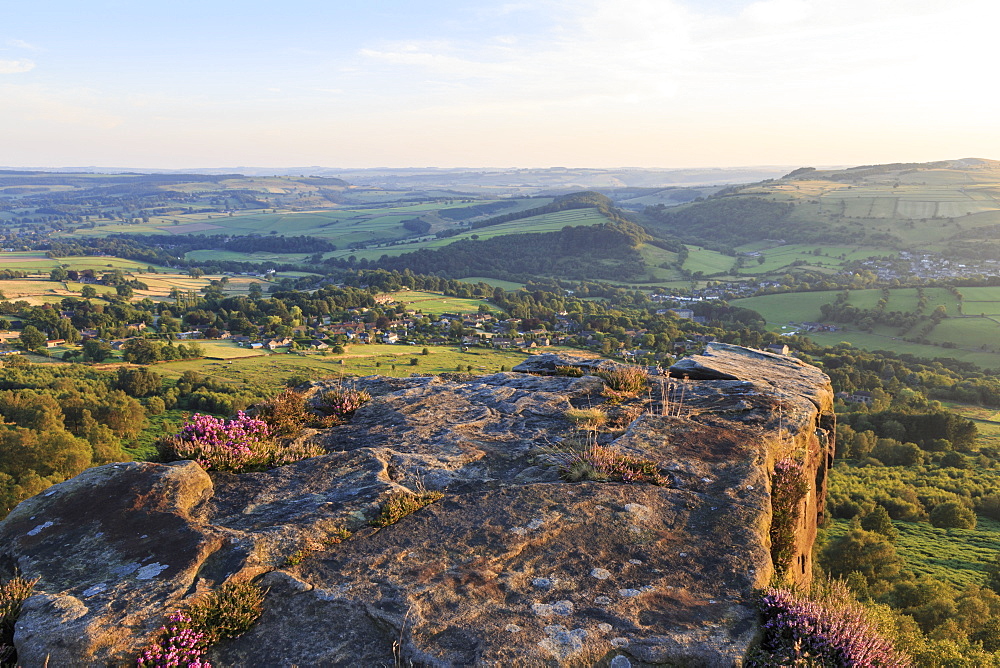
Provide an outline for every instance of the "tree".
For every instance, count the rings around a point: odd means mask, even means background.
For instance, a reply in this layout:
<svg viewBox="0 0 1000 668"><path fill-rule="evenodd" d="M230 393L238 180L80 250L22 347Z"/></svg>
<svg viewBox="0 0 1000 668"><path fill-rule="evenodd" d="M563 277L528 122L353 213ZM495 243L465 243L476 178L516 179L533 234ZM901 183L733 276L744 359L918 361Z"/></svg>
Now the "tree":
<svg viewBox="0 0 1000 668"><path fill-rule="evenodd" d="M823 552L822 561L827 571L833 576L845 577L854 572L859 573L871 584L880 579L888 579L899 573L901 566L901 561L889 539L878 533L856 528L832 541Z"/></svg>
<svg viewBox="0 0 1000 668"><path fill-rule="evenodd" d="M68 280L68 273L66 269L62 267L55 267L50 273L50 281L62 282Z"/></svg>
<svg viewBox="0 0 1000 668"><path fill-rule="evenodd" d="M162 345L145 339L131 339L122 346L123 358L126 362L140 364L149 364L158 361L161 357L161 351Z"/></svg>
<svg viewBox="0 0 1000 668"><path fill-rule="evenodd" d="M973 529L976 525L976 514L958 501L948 501L937 505L933 508L930 514L930 521L932 525L938 528L956 528Z"/></svg>
<svg viewBox="0 0 1000 668"><path fill-rule="evenodd" d="M81 290L81 296L84 298L93 298L97 296L97 292L95 288L91 285L84 285Z"/></svg>
<svg viewBox="0 0 1000 668"><path fill-rule="evenodd" d="M138 368L119 368L117 372L116 388L133 397L145 397L162 393L162 380L160 376L143 367Z"/></svg>
<svg viewBox="0 0 1000 668"><path fill-rule="evenodd" d="M861 528L867 531L871 531L883 535L894 543L898 536L898 532L893 525L888 513L883 506L877 505L873 511L866 515L860 520Z"/></svg>
<svg viewBox="0 0 1000 668"><path fill-rule="evenodd" d="M88 339L82 343L84 358L87 360L99 363L112 356L113 353L110 345L97 339Z"/></svg>
<svg viewBox="0 0 1000 668"><path fill-rule="evenodd" d="M22 331L18 338L22 348L26 350L35 350L43 347L47 340L46 335L32 325L27 325Z"/></svg>
<svg viewBox="0 0 1000 668"><path fill-rule="evenodd" d="M116 292L118 296L125 300L129 300L133 297L134 291L129 285L125 284L120 284L116 286Z"/></svg>

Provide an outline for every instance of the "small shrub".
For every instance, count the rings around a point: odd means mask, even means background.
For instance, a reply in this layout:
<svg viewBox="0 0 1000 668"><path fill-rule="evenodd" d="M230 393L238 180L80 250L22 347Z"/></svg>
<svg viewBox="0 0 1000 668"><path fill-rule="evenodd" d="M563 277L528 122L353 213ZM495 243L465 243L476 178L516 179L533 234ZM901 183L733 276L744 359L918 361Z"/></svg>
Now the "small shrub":
<svg viewBox="0 0 1000 668"><path fill-rule="evenodd" d="M555 457L560 476L570 482L589 481L642 482L658 485L666 485L667 481L653 461L639 459L619 452L613 448L594 444L581 451L557 453Z"/></svg>
<svg viewBox="0 0 1000 668"><path fill-rule="evenodd" d="M38 579L29 580L19 576L15 576L4 583L0 583L0 665L15 665L15 658L13 644L14 625L20 614L22 604L31 594Z"/></svg>
<svg viewBox="0 0 1000 668"><path fill-rule="evenodd" d="M934 527L941 528L951 528L974 529L977 523L977 519L975 513L959 502L955 501L949 501L943 503L937 504L930 513L930 522Z"/></svg>
<svg viewBox="0 0 1000 668"><path fill-rule="evenodd" d="M585 429L597 429L603 425L607 419L607 415L599 409L595 408L578 409L572 408L566 411L564 415L570 422L579 427Z"/></svg>
<svg viewBox="0 0 1000 668"><path fill-rule="evenodd" d="M608 387L613 391L630 396L636 396L647 389L649 380L647 370L641 367L633 366L620 366L606 371L599 371L596 375L602 378Z"/></svg>
<svg viewBox="0 0 1000 668"><path fill-rule="evenodd" d="M770 532L772 560L778 573L783 573L787 571L793 560L795 549L795 534L801 515L801 502L810 488L801 463L791 459L785 459L775 464L771 490L772 518Z"/></svg>
<svg viewBox="0 0 1000 668"><path fill-rule="evenodd" d="M324 453L318 446L292 443L280 446L272 435L270 426L262 420L250 417L240 410L235 418L229 420L208 415L195 414L179 433L159 440L156 445L161 458L164 462L191 458L207 470L239 472L284 465Z"/></svg>
<svg viewBox="0 0 1000 668"><path fill-rule="evenodd" d="M168 623L160 628L158 637L141 653L137 661L137 668L172 668L176 667L193 668L211 668L211 664L200 659L208 647L206 635L193 629L191 617L181 612L173 612L168 619Z"/></svg>
<svg viewBox="0 0 1000 668"><path fill-rule="evenodd" d="M581 377L585 374L582 369L578 367L566 365L559 365L554 368L554 375L558 376L573 377Z"/></svg>
<svg viewBox="0 0 1000 668"><path fill-rule="evenodd" d="M307 422L313 419L313 415L308 411L305 396L290 389L284 391L272 398L256 405L254 409L255 417L266 422L272 435L280 437L293 436L300 432Z"/></svg>
<svg viewBox="0 0 1000 668"><path fill-rule="evenodd" d="M402 518L442 498L443 493L435 491L414 494L400 493L392 495L382 504L379 516L372 521L372 525L380 528L393 524Z"/></svg>
<svg viewBox="0 0 1000 668"><path fill-rule="evenodd" d="M336 388L324 392L319 399L319 408L328 415L342 421L347 419L366 403L371 400L371 396L367 391L350 388Z"/></svg>
<svg viewBox="0 0 1000 668"><path fill-rule="evenodd" d="M768 588L757 602L763 619L763 637L760 648L746 664L753 667L790 666L850 666L880 668L904 668L911 665L909 657L898 651L867 615L865 609L851 598L847 588L843 583L831 583L829 592L815 601L785 589Z"/></svg>
<svg viewBox="0 0 1000 668"><path fill-rule="evenodd" d="M190 608L189 613L192 629L202 633L208 644L213 644L223 638L234 638L244 633L255 623L262 613L265 591L258 585L248 581L229 581Z"/></svg>

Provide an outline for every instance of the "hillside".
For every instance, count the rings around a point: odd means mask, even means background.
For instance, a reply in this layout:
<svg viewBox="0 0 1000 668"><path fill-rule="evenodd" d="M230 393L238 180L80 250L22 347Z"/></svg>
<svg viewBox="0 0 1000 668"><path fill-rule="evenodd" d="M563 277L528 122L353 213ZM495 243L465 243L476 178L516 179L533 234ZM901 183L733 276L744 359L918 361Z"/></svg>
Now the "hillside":
<svg viewBox="0 0 1000 668"><path fill-rule="evenodd" d="M891 164L826 171L803 168L777 179L727 188L705 200L676 207L651 206L646 211L650 228L695 244L736 246L769 238L794 243L862 243L903 249L958 253L970 251L974 244L988 243L990 253L996 251L996 232L1000 227L1000 161L967 159L918 164Z"/></svg>

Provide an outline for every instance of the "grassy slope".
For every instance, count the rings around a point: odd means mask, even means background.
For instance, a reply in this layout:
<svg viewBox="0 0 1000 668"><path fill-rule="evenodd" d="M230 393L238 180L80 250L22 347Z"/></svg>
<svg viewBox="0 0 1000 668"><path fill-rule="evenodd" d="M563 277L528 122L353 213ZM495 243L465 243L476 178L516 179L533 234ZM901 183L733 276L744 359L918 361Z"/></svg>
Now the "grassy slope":
<svg viewBox="0 0 1000 668"><path fill-rule="evenodd" d="M948 357L975 363L986 368L1000 368L1000 355L995 350L1000 338L1000 318L958 317L956 299L946 289L927 288L928 307L923 312L928 315L939 305L943 305L951 317L944 320L927 336L930 341L959 343L960 348L946 348L902 341L897 328L880 326L874 328L872 333L861 332L849 324L840 330L832 333L810 333L810 337L822 345L834 345L842 341L870 350L888 350L931 358ZM770 329L788 334L796 330L788 322L820 321L820 305L833 302L837 296L837 291L818 292L768 295L732 301L733 304L756 310L764 317ZM993 313L1000 312L1000 288L966 288L961 291L964 297L974 297L977 301L965 304L964 311L968 314ZM891 290L888 311L909 311L916 308L916 289ZM873 308L881 295L881 290L858 290L850 292L850 303L860 308Z"/></svg>

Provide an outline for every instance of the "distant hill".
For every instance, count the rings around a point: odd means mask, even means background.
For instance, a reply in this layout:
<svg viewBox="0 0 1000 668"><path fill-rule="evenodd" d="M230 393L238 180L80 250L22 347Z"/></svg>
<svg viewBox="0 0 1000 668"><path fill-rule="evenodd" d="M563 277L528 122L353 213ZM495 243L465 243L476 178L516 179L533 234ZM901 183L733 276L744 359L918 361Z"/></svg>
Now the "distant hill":
<svg viewBox="0 0 1000 668"><path fill-rule="evenodd" d="M830 170L799 168L782 177L723 189L703 200L672 207L660 205L647 207L645 224L655 233L676 236L689 243L739 245L776 237L791 243L867 243L904 249L953 250L973 239L994 245L1000 225L1000 161L971 158L923 163L897 163Z"/></svg>

